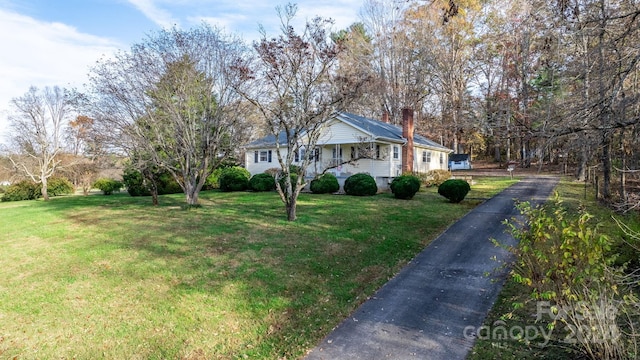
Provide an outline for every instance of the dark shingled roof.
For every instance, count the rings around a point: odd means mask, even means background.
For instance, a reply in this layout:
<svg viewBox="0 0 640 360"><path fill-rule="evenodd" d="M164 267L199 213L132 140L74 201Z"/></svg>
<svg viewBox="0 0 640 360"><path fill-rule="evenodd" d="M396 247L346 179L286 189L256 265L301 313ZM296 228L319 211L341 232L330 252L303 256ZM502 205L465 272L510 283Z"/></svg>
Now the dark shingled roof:
<svg viewBox="0 0 640 360"><path fill-rule="evenodd" d="M393 142L404 143L405 141L402 135L402 127L349 113L339 113L335 118L357 128L372 136L374 140L378 139L382 139ZM438 149L451 152L452 150L420 135L414 134L414 145ZM276 137L272 134L247 144L248 148L270 147L275 146ZM286 143L286 138L284 130L277 138L281 145Z"/></svg>

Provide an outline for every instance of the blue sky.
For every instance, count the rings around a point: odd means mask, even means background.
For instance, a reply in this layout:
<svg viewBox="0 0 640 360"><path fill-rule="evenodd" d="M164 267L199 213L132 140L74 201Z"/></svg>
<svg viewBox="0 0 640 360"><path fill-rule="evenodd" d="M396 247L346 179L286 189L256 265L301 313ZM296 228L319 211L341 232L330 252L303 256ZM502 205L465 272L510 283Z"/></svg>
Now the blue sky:
<svg viewBox="0 0 640 360"><path fill-rule="evenodd" d="M102 56L111 54L119 49L129 49L131 45L144 39L147 34L161 28L174 26L188 28L204 21L222 28L227 32L238 34L249 41L259 38L258 25L263 25L269 34L277 34L278 19L275 10L276 6L284 6L288 1L200 0L0 0L0 96L0 137L6 135L7 118L10 100L24 94L30 86L42 87L55 85L81 88L86 81L90 66ZM316 15L333 18L337 29L345 28L357 20L363 0L298 0L298 18L301 22Z"/></svg>

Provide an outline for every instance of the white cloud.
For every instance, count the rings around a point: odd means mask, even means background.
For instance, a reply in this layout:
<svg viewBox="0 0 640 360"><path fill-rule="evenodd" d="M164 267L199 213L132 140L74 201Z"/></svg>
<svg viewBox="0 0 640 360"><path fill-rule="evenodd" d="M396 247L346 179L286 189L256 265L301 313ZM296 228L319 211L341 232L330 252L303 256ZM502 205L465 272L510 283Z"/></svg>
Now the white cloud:
<svg viewBox="0 0 640 360"><path fill-rule="evenodd" d="M0 44L3 54L0 58L0 76L2 83L0 90L0 138L5 135L7 112L11 99L23 95L31 85L39 87L58 85L66 87L80 87L87 79L87 74L91 65L103 55L111 54L121 46L114 41L99 37L78 32L75 28L59 23L42 22L20 14L0 9Z"/></svg>
<svg viewBox="0 0 640 360"><path fill-rule="evenodd" d="M237 33L249 41L256 40L260 37L259 30L259 24L265 28L268 36L278 35L280 31L280 23L276 10L276 6L285 7L286 1L275 3L254 2L249 5L235 1L217 0L215 6L219 9L215 16L193 16L188 18L189 24L197 24L203 21L222 28L228 31ZM339 2L324 0L298 0L297 4L298 12L292 24L301 32L306 21L318 16L333 19L335 23L333 29L337 30L346 28L358 20L358 13L363 0L352 0Z"/></svg>
<svg viewBox="0 0 640 360"><path fill-rule="evenodd" d="M174 26L179 26L178 21L172 17L171 13L159 7L155 4L153 0L127 0L148 18L162 28L171 28Z"/></svg>

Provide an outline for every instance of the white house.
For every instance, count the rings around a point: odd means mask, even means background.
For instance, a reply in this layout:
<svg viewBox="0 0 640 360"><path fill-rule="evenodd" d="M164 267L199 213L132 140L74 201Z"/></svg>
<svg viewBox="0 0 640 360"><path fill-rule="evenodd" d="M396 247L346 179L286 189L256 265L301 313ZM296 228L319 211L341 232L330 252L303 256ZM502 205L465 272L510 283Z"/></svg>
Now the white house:
<svg viewBox="0 0 640 360"><path fill-rule="evenodd" d="M423 173L437 169L448 170L448 155L454 151L420 135L414 134L413 113L407 109L403 113L403 126L399 127L392 124L347 113L340 113L326 126L313 152L301 146L295 156L296 164L305 156L312 156L312 162L306 170L306 177L311 178L324 171L333 173L342 185L347 177L356 173L368 173L375 178L379 188L386 189L390 181L404 172L416 172ZM270 135L250 143L246 146L245 167L252 175L264 172L268 169L280 167L276 155L276 136ZM285 133L280 133L277 140L285 147L281 149L282 155L286 157Z"/></svg>

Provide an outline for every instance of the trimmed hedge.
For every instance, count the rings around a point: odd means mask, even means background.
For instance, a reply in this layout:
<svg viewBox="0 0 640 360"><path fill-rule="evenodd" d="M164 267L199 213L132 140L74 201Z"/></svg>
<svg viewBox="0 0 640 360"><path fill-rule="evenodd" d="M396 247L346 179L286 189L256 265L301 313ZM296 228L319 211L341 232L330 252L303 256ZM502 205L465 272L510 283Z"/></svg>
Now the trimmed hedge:
<svg viewBox="0 0 640 360"><path fill-rule="evenodd" d="M219 180L220 190L225 192L236 191L244 191L249 189L249 181L251 176L248 170L244 168L236 166L225 168L221 172Z"/></svg>
<svg viewBox="0 0 640 360"><path fill-rule="evenodd" d="M333 193L339 191L340 187L339 183L337 179L332 173L326 173L321 176L311 181L310 186L310 190L314 193L318 194Z"/></svg>
<svg viewBox="0 0 640 360"><path fill-rule="evenodd" d="M403 175L398 177L394 178L390 185L391 190L395 197L399 199L412 199L414 195L418 192L421 184L421 180L417 177L412 175Z"/></svg>
<svg viewBox="0 0 640 360"><path fill-rule="evenodd" d="M470 185L466 181L459 179L450 179L443 182L438 188L438 193L442 196L446 198L453 203L458 203L463 200L470 190Z"/></svg>
<svg viewBox="0 0 640 360"><path fill-rule="evenodd" d="M374 178L368 174L364 173L359 173L353 175L349 177L345 180L344 189L345 193L349 195L360 196L371 196L377 194L377 185Z"/></svg>
<svg viewBox="0 0 640 360"><path fill-rule="evenodd" d="M261 173L253 176L249 181L250 189L254 191L259 192L270 191L275 190L276 186L274 177L272 175L265 173Z"/></svg>

